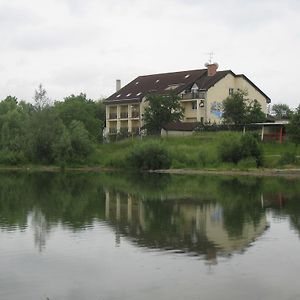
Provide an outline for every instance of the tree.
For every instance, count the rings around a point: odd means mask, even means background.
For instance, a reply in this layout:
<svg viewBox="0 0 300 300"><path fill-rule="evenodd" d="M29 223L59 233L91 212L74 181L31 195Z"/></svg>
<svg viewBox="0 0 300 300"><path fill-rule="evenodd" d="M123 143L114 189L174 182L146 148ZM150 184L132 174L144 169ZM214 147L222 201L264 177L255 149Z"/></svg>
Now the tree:
<svg viewBox="0 0 300 300"><path fill-rule="evenodd" d="M57 157L56 155L57 153L55 150L60 139L64 132L65 127L61 119L57 115L55 111L51 107L47 107L43 109L36 111L29 120L26 132L26 143L27 141L26 151L31 159L32 161L46 163L54 163Z"/></svg>
<svg viewBox="0 0 300 300"><path fill-rule="evenodd" d="M145 123L145 127L150 134L159 134L163 126L171 122L178 121L182 118L184 114L184 110L180 102L180 98L173 92L166 94L150 94L146 97L146 101L148 104L143 115L143 118Z"/></svg>
<svg viewBox="0 0 300 300"><path fill-rule="evenodd" d="M287 104L280 103L278 104L274 104L272 107L272 114L279 119L286 118L290 118L292 114L292 111Z"/></svg>
<svg viewBox="0 0 300 300"><path fill-rule="evenodd" d="M50 100L47 95L47 91L43 88L42 84L39 84L37 91L36 89L35 92L34 98L35 104L35 108L38 110L40 110L48 106L50 106Z"/></svg>
<svg viewBox="0 0 300 300"><path fill-rule="evenodd" d="M24 125L28 117L27 111L23 110L22 106L18 102L16 97L8 96L0 103L0 149L16 152L21 151L23 146L25 130Z"/></svg>
<svg viewBox="0 0 300 300"><path fill-rule="evenodd" d="M255 99L256 100L251 101L246 110L246 123L250 124L251 123L255 123L264 122L266 118L266 117L261 108L261 106L259 102Z"/></svg>
<svg viewBox="0 0 300 300"><path fill-rule="evenodd" d="M85 128L88 132L91 139L95 141L99 141L102 137L102 130L104 126L105 122L105 108L103 102L95 102L92 100L87 98L86 94L82 93L78 95L71 95L65 98L63 102L55 102L54 108L58 115L62 120L65 126L69 127L71 123L75 120L83 122Z"/></svg>
<svg viewBox="0 0 300 300"><path fill-rule="evenodd" d="M296 144L296 148L300 143L300 104L298 107L292 115L290 121L290 122L287 127L287 132L289 136L291 141Z"/></svg>
<svg viewBox="0 0 300 300"><path fill-rule="evenodd" d="M89 134L84 125L81 121L73 120L70 125L70 138L72 150L72 153L71 153L73 160L80 160L84 159L91 153L92 149L92 144L89 137Z"/></svg>
<svg viewBox="0 0 300 300"><path fill-rule="evenodd" d="M260 103L256 100L251 101L251 100L247 98L248 94L246 91L242 91L238 90L228 97L223 101L223 118L225 123L230 124L241 125L259 122L263 122L265 119L265 115L261 109Z"/></svg>
<svg viewBox="0 0 300 300"><path fill-rule="evenodd" d="M249 99L246 99L247 93L244 91L236 91L231 95L224 100L223 103L223 113L222 117L223 117L225 123L238 125L247 123L246 122L246 113L247 107L246 103Z"/></svg>

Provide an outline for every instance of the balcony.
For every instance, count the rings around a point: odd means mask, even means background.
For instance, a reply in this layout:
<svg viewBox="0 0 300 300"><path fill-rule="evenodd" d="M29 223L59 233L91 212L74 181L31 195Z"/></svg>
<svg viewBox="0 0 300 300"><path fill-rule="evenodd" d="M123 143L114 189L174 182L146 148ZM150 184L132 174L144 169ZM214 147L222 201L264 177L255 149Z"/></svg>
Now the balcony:
<svg viewBox="0 0 300 300"><path fill-rule="evenodd" d="M189 92L191 93L182 94L182 100L197 99L205 99L205 92Z"/></svg>
<svg viewBox="0 0 300 300"><path fill-rule="evenodd" d="M117 128L113 127L115 128L109 128L109 134L116 134L117 132Z"/></svg>
<svg viewBox="0 0 300 300"><path fill-rule="evenodd" d="M128 112L121 112L120 114L120 118L123 119L127 119L128 117Z"/></svg>
<svg viewBox="0 0 300 300"><path fill-rule="evenodd" d="M140 130L139 127L132 127L131 132L132 135L138 135Z"/></svg>
<svg viewBox="0 0 300 300"><path fill-rule="evenodd" d="M109 119L117 119L117 113L109 113Z"/></svg>
<svg viewBox="0 0 300 300"><path fill-rule="evenodd" d="M123 134L128 134L128 127L121 127L120 129L120 133Z"/></svg>
<svg viewBox="0 0 300 300"><path fill-rule="evenodd" d="M140 113L137 111L132 111L131 116L133 118L139 118L140 117Z"/></svg>

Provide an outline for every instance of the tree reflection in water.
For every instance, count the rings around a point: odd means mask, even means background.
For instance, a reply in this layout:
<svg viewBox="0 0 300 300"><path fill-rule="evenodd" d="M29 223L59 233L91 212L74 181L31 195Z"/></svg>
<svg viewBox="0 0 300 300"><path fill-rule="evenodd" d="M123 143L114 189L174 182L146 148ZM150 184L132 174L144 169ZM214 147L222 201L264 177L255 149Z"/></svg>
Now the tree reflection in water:
<svg viewBox="0 0 300 300"><path fill-rule="evenodd" d="M114 229L116 236L116 246L120 246L123 237L138 247L183 253L190 255L201 255L211 263L216 263L218 255L230 255L234 252L244 251L258 237L267 229L266 209L271 209L275 215L288 217L293 228L300 233L300 204L299 200L300 190L299 180L288 180L280 178L257 178L251 177L237 178L233 177L148 175L120 174L54 174L42 173L38 174L4 173L0 175L0 230L23 230L32 223L35 243L40 252L46 247L46 241L52 228L56 228L60 225L73 231L80 231L99 223L105 223Z"/></svg>

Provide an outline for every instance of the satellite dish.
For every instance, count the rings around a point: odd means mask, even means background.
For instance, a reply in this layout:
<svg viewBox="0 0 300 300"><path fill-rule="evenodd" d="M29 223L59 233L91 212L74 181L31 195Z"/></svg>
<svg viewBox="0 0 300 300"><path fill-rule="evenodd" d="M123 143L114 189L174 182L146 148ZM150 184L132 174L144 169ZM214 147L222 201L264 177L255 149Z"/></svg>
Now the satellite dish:
<svg viewBox="0 0 300 300"><path fill-rule="evenodd" d="M216 65L217 69L219 66L219 64L215 62L212 64Z"/></svg>
<svg viewBox="0 0 300 300"><path fill-rule="evenodd" d="M205 63L205 67L208 67L209 65L209 63Z"/></svg>

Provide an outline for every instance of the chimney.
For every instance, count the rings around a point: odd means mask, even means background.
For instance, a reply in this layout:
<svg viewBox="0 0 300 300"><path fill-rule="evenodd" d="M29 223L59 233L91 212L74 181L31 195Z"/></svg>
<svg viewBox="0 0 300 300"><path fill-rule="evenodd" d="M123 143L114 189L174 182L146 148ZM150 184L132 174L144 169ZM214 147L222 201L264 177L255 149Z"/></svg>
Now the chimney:
<svg viewBox="0 0 300 300"><path fill-rule="evenodd" d="M217 63L206 63L205 66L207 67L208 75L209 77L213 76L217 73L218 65Z"/></svg>
<svg viewBox="0 0 300 300"><path fill-rule="evenodd" d="M118 79L116 81L116 92L118 92L121 88L121 81L122 80Z"/></svg>

